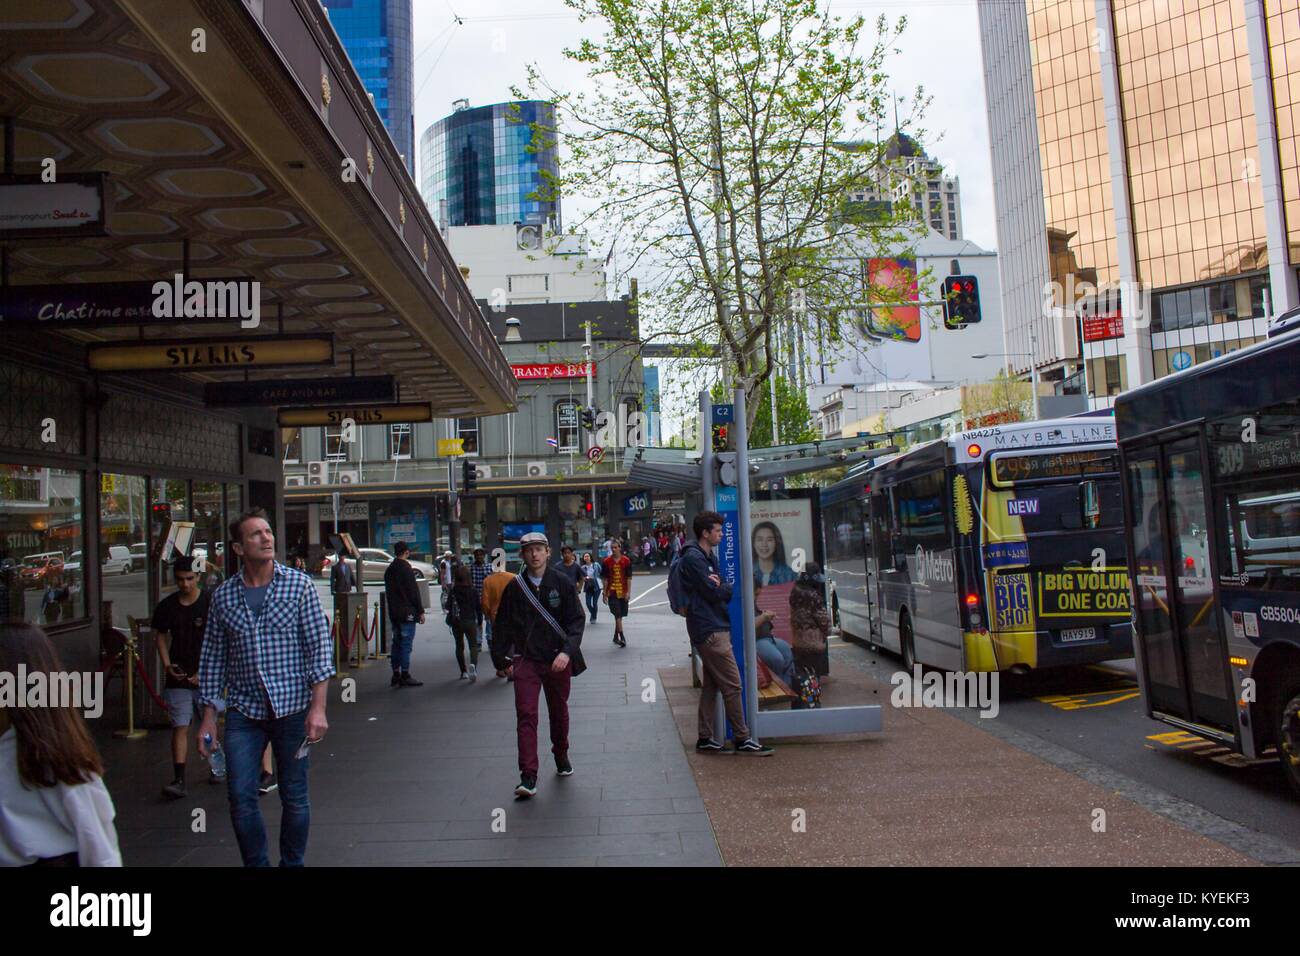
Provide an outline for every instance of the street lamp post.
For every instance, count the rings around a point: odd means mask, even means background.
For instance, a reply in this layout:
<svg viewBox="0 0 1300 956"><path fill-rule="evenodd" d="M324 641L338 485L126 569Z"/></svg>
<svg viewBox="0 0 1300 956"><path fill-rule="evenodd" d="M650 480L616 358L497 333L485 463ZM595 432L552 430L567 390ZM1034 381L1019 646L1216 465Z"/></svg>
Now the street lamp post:
<svg viewBox="0 0 1300 956"><path fill-rule="evenodd" d="M1031 377L1031 384L1033 403L1033 414L1034 420L1040 420L1039 391L1039 381L1036 363L1036 334L1031 325L1030 331L1032 352L1028 353L1019 352L1005 353L977 353L972 355L972 359L981 359L994 356L1003 357L1028 357Z"/></svg>

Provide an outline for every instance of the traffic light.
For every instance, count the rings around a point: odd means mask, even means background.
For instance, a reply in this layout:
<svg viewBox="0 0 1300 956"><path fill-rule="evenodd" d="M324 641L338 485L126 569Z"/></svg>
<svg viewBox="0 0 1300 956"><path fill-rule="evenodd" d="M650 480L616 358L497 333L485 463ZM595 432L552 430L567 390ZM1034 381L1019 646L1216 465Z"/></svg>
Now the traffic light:
<svg viewBox="0 0 1300 956"><path fill-rule="evenodd" d="M151 507L152 516L157 523L165 523L171 521L171 502L168 501L154 502Z"/></svg>
<svg viewBox="0 0 1300 956"><path fill-rule="evenodd" d="M591 407L586 407L581 410L581 421L583 429L594 430L596 426L597 409Z"/></svg>
<svg viewBox="0 0 1300 956"><path fill-rule="evenodd" d="M463 493L470 493L476 490L477 484L477 474L476 469L473 463L470 459L466 458L462 460L462 489Z"/></svg>
<svg viewBox="0 0 1300 956"><path fill-rule="evenodd" d="M943 280L944 321L945 328L958 329L981 321L978 281L974 275L950 275Z"/></svg>
<svg viewBox="0 0 1300 956"><path fill-rule="evenodd" d="M591 516L593 512L593 501L588 497L584 497L583 503L584 507L584 512L587 516Z"/></svg>
<svg viewBox="0 0 1300 956"><path fill-rule="evenodd" d="M723 452L729 450L729 442L730 436L728 424L722 424L714 423L712 426L712 445L714 453Z"/></svg>

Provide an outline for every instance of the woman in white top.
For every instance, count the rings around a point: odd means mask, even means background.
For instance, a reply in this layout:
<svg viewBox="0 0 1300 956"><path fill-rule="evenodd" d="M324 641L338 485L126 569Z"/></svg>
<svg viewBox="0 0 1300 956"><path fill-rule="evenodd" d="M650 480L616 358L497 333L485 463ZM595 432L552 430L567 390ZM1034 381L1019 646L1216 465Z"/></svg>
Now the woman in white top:
<svg viewBox="0 0 1300 956"><path fill-rule="evenodd" d="M78 710L68 706L0 707L0 866L52 865L122 866L114 823L114 806L101 778L103 770L98 751ZM0 625L0 673L15 681L22 667L27 675L64 671L54 647L41 629L27 624Z"/></svg>

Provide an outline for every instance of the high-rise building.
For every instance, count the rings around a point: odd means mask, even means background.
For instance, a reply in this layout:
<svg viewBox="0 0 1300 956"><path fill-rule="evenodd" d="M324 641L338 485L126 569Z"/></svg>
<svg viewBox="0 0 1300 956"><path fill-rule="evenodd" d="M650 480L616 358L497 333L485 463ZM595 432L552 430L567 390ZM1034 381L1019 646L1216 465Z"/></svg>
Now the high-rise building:
<svg viewBox="0 0 1300 956"><path fill-rule="evenodd" d="M321 0L331 23L341 39L353 65L369 93L408 170L414 175L414 112L412 24L412 0Z"/></svg>
<svg viewBox="0 0 1300 956"><path fill-rule="evenodd" d="M560 230L560 205L558 197L545 198L552 186L545 177L558 174L554 105L541 101L506 102L471 109L465 99L455 101L453 113L429 126L421 137L421 192L431 213L444 226L546 224Z"/></svg>
<svg viewBox="0 0 1300 956"><path fill-rule="evenodd" d="M979 9L1008 349L1020 370L1033 361L1060 391L1085 388L1094 407L1110 406L1118 392L1241 347L1264 335L1268 316L1296 306L1300 235L1300 93L1300 6L1295 0L1185 0L1163 4L1142 0L980 0Z"/></svg>
<svg viewBox="0 0 1300 956"><path fill-rule="evenodd" d="M893 205L903 203L909 204L917 210L919 220L945 238L959 241L962 237L959 177L946 175L940 163L926 154L923 148L912 138L898 131L888 140L883 161L877 169L875 184L848 197L853 201ZM855 144L846 144L847 149Z"/></svg>

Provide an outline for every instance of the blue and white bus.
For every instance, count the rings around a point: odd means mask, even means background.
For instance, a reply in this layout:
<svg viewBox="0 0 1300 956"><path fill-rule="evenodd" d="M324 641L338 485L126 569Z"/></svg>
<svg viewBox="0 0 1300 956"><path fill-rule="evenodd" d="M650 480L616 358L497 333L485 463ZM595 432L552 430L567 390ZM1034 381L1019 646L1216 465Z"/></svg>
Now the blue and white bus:
<svg viewBox="0 0 1300 956"><path fill-rule="evenodd" d="M1289 783L1300 796L1300 378L1300 332L1291 332L1123 393L1114 407L1125 480L1125 520L1133 564L1139 678L1149 716L1228 746L1253 759L1275 747Z"/></svg>

